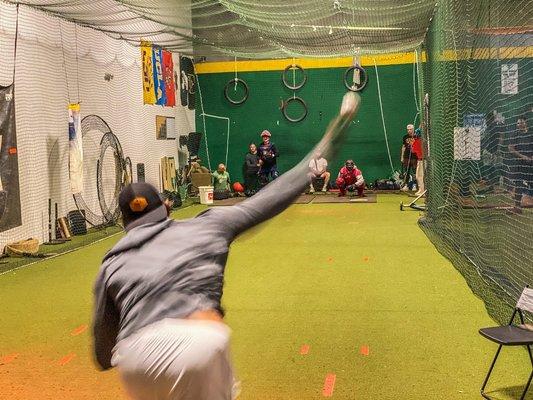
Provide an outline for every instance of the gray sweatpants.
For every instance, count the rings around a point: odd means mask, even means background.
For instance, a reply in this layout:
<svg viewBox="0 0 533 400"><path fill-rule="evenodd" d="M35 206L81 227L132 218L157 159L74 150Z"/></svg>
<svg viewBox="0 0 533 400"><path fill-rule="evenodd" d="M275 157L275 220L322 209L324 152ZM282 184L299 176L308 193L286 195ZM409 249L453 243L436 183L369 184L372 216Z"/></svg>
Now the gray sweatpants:
<svg viewBox="0 0 533 400"><path fill-rule="evenodd" d="M128 394L136 400L231 400L236 397L233 372L229 351L230 330L225 324L213 321L195 320L166 319L145 327L129 337L119 342L114 349L112 362L118 369Z"/></svg>

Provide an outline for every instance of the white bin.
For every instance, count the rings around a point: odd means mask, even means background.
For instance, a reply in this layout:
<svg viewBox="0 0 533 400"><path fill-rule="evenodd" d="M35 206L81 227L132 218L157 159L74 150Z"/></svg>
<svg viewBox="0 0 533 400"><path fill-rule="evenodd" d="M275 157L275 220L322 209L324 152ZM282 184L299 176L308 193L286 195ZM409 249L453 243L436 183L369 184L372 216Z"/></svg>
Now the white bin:
<svg viewBox="0 0 533 400"><path fill-rule="evenodd" d="M212 186L199 186L199 190L200 202L202 204L213 204L213 195L214 187Z"/></svg>

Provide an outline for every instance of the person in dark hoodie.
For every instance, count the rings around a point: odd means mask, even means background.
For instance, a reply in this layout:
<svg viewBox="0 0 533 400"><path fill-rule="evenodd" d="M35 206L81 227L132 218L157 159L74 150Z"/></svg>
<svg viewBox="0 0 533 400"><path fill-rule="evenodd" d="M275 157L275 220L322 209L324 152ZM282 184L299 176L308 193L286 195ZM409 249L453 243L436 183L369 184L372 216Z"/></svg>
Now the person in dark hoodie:
<svg viewBox="0 0 533 400"><path fill-rule="evenodd" d="M223 321L223 311L221 304L224 271L231 243L242 232L282 212L304 191L309 182L308 165L313 153L318 151L325 156L333 156L339 148L360 103L359 95L350 92L344 98L339 116L330 125L325 135L309 156L288 172L245 201L230 207L212 207L193 219L175 221L169 218L168 209L154 187L146 183L133 183L124 188L118 197L126 234L105 256L95 283L95 306L93 327L95 360L102 369L117 368L127 391L133 399L228 400L235 398L236 392L229 348L230 331Z"/></svg>
<svg viewBox="0 0 533 400"><path fill-rule="evenodd" d="M261 161L255 143L251 143L249 147L249 151L246 155L245 160L244 171L245 193L249 196L254 194L259 188L259 173L261 166Z"/></svg>

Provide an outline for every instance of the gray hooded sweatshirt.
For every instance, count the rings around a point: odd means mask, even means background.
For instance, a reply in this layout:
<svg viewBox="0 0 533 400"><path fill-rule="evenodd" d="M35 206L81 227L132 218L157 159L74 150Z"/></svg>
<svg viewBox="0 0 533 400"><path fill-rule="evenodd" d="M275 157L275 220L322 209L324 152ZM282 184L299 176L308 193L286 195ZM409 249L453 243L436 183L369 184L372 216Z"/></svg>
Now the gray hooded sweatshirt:
<svg viewBox="0 0 533 400"><path fill-rule="evenodd" d="M310 155L294 168L274 181L250 198L235 206L210 208L196 217L187 220L175 221L167 218L138 226L130 230L105 256L95 284L95 312L93 324L94 348L97 362L102 369L111 368L112 349L119 342L145 326L166 318L184 318L199 310L215 309L221 311L221 302L224 270L231 242L242 232L276 215L289 206L309 184L308 167ZM325 137L310 154L319 151L325 156L333 156L333 150L340 148L340 139L351 121L351 117L339 117L331 124Z"/></svg>

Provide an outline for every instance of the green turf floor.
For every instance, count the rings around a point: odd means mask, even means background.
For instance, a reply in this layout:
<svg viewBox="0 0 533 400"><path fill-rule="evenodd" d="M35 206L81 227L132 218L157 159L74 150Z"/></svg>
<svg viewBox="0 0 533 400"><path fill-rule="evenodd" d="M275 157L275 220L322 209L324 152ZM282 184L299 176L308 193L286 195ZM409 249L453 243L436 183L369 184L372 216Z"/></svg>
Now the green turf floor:
<svg viewBox="0 0 533 400"><path fill-rule="evenodd" d="M493 324L480 300L473 295L462 277L447 260L438 253L417 225L418 211L399 212L398 204L404 197L397 195L378 195L378 204L317 204L295 205L279 217L243 235L232 246L226 274L224 305L227 311L227 322L233 330L233 346L236 368L243 385L241 400L291 399L321 399L326 375L336 375L332 399L479 399L479 388L496 346L477 335L478 328ZM91 289L101 256L118 240L117 236L77 251L0 276L0 398L19 399L120 399L119 383L115 373L96 373L90 360L90 332L83 327L89 323L92 304ZM523 349L504 349L494 373L494 382L489 389L496 399L518 398L517 394L529 373L527 354ZM204 206L193 206L176 213L177 218L195 216ZM299 354L303 345L309 345L308 355Z"/></svg>

